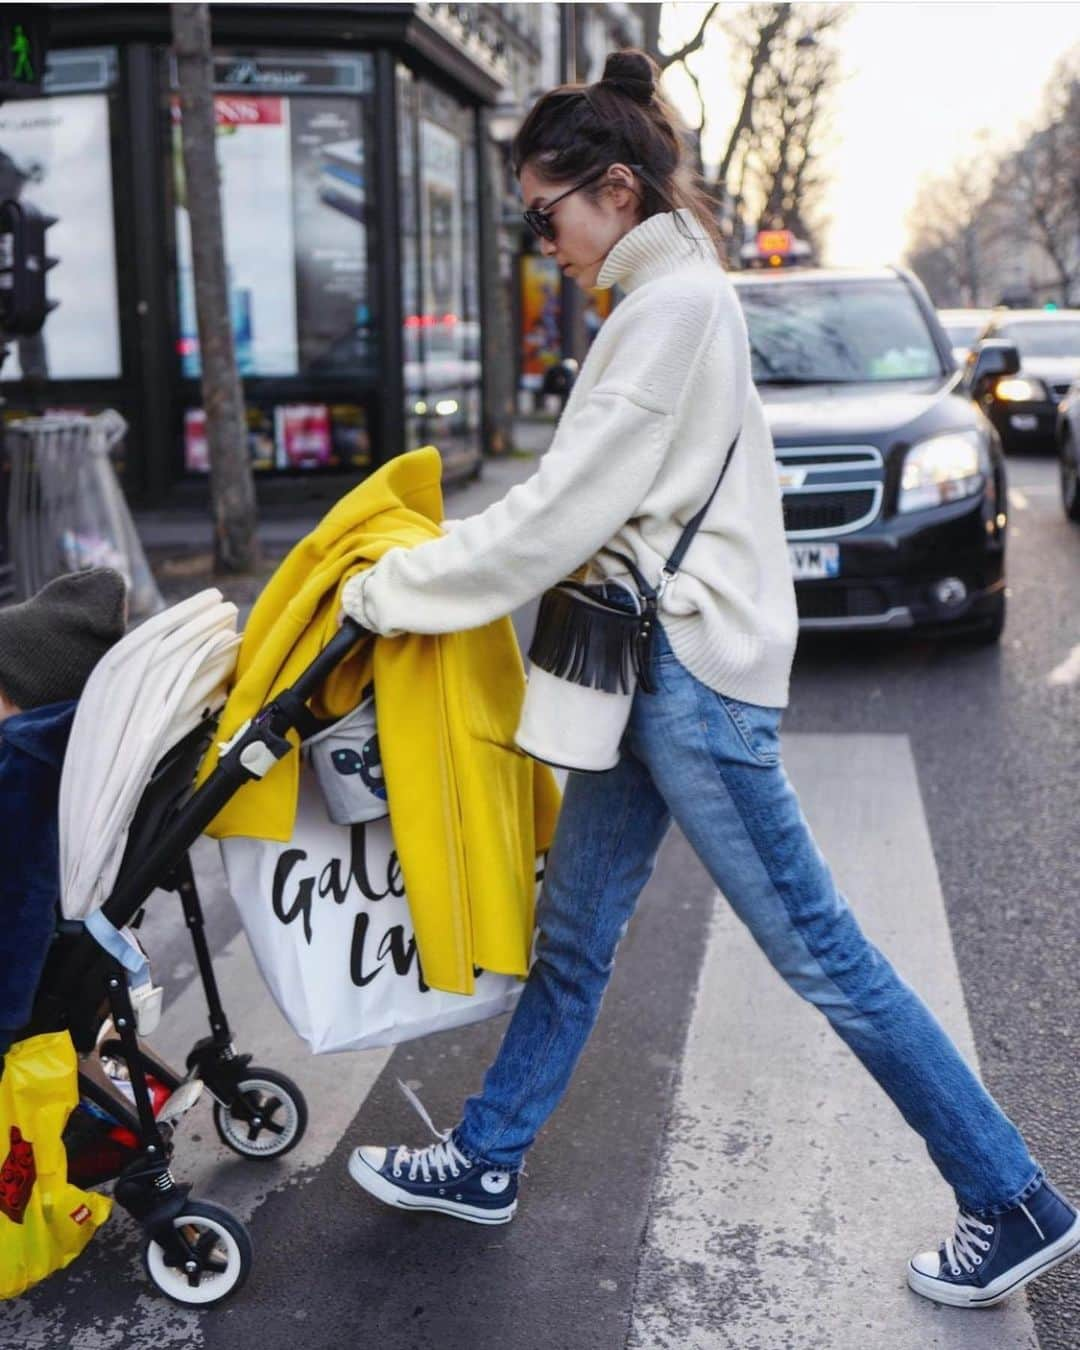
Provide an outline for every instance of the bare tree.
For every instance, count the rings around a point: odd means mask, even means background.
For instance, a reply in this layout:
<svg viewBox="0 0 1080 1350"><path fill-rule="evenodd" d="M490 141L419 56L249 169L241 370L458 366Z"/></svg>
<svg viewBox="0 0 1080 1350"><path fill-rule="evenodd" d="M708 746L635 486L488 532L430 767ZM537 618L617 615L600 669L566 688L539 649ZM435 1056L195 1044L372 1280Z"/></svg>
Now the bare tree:
<svg viewBox="0 0 1080 1350"><path fill-rule="evenodd" d="M212 77L209 8L207 4L174 4L171 10L182 124L184 196L190 220L196 311L201 361L201 383L210 465L210 492L214 531L214 570L219 573L253 572L258 562L255 489L248 451L243 393L237 369L230 317L217 159Z"/></svg>
<svg viewBox="0 0 1080 1350"><path fill-rule="evenodd" d="M822 229L813 212L824 191L825 179L819 161L819 143L826 120L828 97L837 84L839 63L826 37L845 17L845 6L756 3L742 7L722 23L733 48L740 93L737 110L715 170L706 186L719 203L725 226L737 248L754 223L769 216L811 239ZM697 126L692 130L699 146L712 117L708 93L690 59L707 41L711 26L721 23L719 5L709 5L693 33L675 51L659 51L659 6L653 6L646 20L646 42L664 71L680 67L694 89L698 106Z"/></svg>
<svg viewBox="0 0 1080 1350"><path fill-rule="evenodd" d="M924 183L911 213L908 257L939 304L982 304L999 302L1004 298L1053 294L1068 304L1080 287L1080 51L1079 47L1060 59L1051 75L1038 124L1013 152L994 152L984 138L981 146L943 178ZM1048 262L1052 280L1041 270L1040 261Z"/></svg>
<svg viewBox="0 0 1080 1350"><path fill-rule="evenodd" d="M839 80L839 58L827 37L843 20L847 12L836 6L803 6L797 14L798 28L793 22L774 41L759 97L758 125L755 130L755 161L757 185L761 200L760 215L764 222L783 225L815 244L819 244L820 224L815 215L827 182L820 166L820 148L828 123L829 99Z"/></svg>
<svg viewBox="0 0 1080 1350"><path fill-rule="evenodd" d="M976 159L969 158L958 162L948 174L922 181L909 217L910 241L907 256L938 305L945 306L977 306L985 299L989 281L984 263L984 248L989 239L983 227L987 219L985 209L990 187L985 170Z"/></svg>
<svg viewBox="0 0 1080 1350"><path fill-rule="evenodd" d="M737 46L741 47L746 66L743 76L743 94L737 116L729 134L727 144L716 171L715 190L722 200L729 201L728 180L733 162L744 140L753 136L755 109L760 96L760 80L769 63L773 48L790 21L793 7L790 3L750 5L732 27L731 34Z"/></svg>

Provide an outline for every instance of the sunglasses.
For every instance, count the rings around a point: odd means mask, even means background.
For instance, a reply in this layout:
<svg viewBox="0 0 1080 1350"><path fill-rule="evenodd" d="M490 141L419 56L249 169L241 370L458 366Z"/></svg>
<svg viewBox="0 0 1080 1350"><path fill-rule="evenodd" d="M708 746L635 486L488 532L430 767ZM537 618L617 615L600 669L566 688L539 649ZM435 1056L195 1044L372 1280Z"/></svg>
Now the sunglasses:
<svg viewBox="0 0 1080 1350"><path fill-rule="evenodd" d="M526 209L523 213L523 219L537 237L553 243L556 239L556 227L551 215L551 208L568 196L593 182L607 172L607 165L585 178L548 203L546 207ZM628 167L636 173L641 173L642 165L629 165Z"/></svg>

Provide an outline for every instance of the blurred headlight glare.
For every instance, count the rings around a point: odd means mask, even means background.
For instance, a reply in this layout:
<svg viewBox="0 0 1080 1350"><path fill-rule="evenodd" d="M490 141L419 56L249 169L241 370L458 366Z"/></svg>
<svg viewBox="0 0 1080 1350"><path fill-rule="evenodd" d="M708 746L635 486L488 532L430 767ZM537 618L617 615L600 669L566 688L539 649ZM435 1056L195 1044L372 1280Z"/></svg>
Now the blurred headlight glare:
<svg viewBox="0 0 1080 1350"><path fill-rule="evenodd" d="M905 457L898 504L898 511L907 512L934 507L977 494L983 490L989 473L989 463L982 437L975 430L940 435L916 444L909 449Z"/></svg>
<svg viewBox="0 0 1080 1350"><path fill-rule="evenodd" d="M1009 377L999 380L995 388L995 397L1008 402L1033 402L1048 401L1049 395L1046 386L1041 380L1017 377Z"/></svg>

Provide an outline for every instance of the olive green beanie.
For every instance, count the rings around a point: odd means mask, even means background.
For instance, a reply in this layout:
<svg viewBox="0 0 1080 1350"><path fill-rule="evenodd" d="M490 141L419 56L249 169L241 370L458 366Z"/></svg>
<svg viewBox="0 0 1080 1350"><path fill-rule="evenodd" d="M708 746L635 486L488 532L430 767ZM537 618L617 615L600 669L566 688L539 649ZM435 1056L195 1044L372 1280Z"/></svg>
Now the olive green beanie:
<svg viewBox="0 0 1080 1350"><path fill-rule="evenodd" d="M29 600L0 609L0 690L11 703L24 710L78 698L94 665L124 633L126 621L126 587L122 575L111 568L96 568L60 576L48 583Z"/></svg>

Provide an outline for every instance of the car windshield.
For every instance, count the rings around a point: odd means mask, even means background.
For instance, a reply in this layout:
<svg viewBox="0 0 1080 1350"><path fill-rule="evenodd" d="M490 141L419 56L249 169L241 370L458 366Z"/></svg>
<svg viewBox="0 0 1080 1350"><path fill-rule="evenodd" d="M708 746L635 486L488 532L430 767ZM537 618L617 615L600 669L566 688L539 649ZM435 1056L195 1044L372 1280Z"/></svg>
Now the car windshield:
<svg viewBox="0 0 1080 1350"><path fill-rule="evenodd" d="M1080 320L1055 320L1026 323L1022 322L1010 322L995 329L994 336L1010 339L1015 342L1022 356L1080 357Z"/></svg>
<svg viewBox="0 0 1080 1350"><path fill-rule="evenodd" d="M942 363L925 320L908 288L900 281L788 280L737 286L749 328L754 382L762 384L885 382L925 378L943 373Z"/></svg>
<svg viewBox="0 0 1080 1350"><path fill-rule="evenodd" d="M943 324L951 345L955 347L970 347L979 335L983 326L977 323L950 322Z"/></svg>

